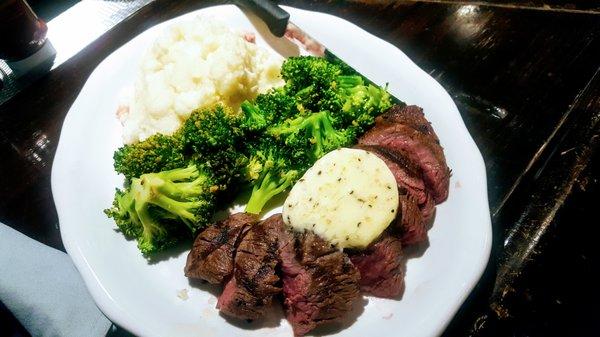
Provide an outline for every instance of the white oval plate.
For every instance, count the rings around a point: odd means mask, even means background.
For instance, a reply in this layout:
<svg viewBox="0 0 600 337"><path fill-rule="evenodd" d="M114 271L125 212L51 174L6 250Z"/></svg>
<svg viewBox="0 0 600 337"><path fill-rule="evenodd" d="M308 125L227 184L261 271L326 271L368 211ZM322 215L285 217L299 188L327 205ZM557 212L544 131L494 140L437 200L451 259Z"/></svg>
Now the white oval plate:
<svg viewBox="0 0 600 337"><path fill-rule="evenodd" d="M59 218L63 242L100 309L113 321L137 335L169 337L190 336L292 336L291 326L284 320L269 320L265 323L232 324L217 313L215 294L191 285L183 274L187 252L184 248L169 259L151 265L142 257L133 241L128 241L115 230L115 224L103 214L103 209L111 204L115 188L121 185L122 179L112 169L112 153L121 143L121 127L115 116L119 91L133 82L141 54L168 24L200 14L214 15L236 28L254 30L247 17L234 6L226 5L199 10L158 25L139 35L107 57L90 76L65 119L52 171L52 189ZM481 155L469 134L454 103L442 86L414 64L407 56L390 44L337 17L287 7L293 21L347 62L376 83L389 83L389 90L405 102L423 107L427 117L432 123L444 147L448 163L452 170L449 199L438 207L436 221L429 233L430 246L422 256L410 259L407 264L406 289L401 301L366 297L366 306L354 322L342 329L326 331L341 336L433 336L441 333L479 279L488 260L491 244L491 224L488 206L485 169ZM183 300L176 295L186 288L189 299ZM261 37L257 35L257 43L266 44Z"/></svg>

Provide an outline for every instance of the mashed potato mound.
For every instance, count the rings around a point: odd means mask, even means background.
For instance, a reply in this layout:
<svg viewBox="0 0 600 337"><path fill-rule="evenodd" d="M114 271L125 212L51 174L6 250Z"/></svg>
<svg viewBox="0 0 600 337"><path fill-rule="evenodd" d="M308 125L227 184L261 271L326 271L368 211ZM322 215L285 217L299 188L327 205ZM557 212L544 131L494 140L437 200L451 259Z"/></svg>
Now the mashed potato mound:
<svg viewBox="0 0 600 337"><path fill-rule="evenodd" d="M220 22L207 18L199 17L193 20L175 24L168 28L164 34L157 39L152 47L143 57L140 70L132 92L123 107L119 109L118 115L124 127L124 143L131 143L143 140L156 133L171 134L178 129L194 109L208 107L220 103L230 107L235 111L239 111L239 106L245 99L251 99L273 87L283 85L280 73L283 57L258 46L244 38L243 33L235 32Z"/></svg>

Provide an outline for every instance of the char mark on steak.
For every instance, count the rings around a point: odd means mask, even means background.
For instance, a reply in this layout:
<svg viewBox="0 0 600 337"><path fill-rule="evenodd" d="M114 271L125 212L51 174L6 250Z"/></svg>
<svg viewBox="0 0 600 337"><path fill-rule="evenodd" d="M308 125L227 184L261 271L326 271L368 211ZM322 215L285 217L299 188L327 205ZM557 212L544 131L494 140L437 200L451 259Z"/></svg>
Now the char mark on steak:
<svg viewBox="0 0 600 337"><path fill-rule="evenodd" d="M217 304L217 308L225 315L241 319L256 319L262 317L272 302L273 296L281 292L280 280L275 270L278 263L278 246L280 232L284 229L280 213L250 227L239 244L235 257L234 274L226 284Z"/></svg>
<svg viewBox="0 0 600 337"><path fill-rule="evenodd" d="M402 245L400 239L384 233L385 236L380 239L365 250L356 252L350 253L350 258L355 267L360 271L360 286L362 291L378 297L391 298L396 298L401 295L404 289L404 267L402 255Z"/></svg>
<svg viewBox="0 0 600 337"><path fill-rule="evenodd" d="M240 238L243 237L243 232L250 226L257 222L254 216L244 213L236 213L221 221L208 227L199 233L188 256L184 271L186 277L197 279L201 279L213 284L220 284L231 276L233 272L235 251Z"/></svg>
<svg viewBox="0 0 600 337"><path fill-rule="evenodd" d="M435 142L439 144L439 139L429 121L425 117L422 108L414 105L406 106L394 105L381 115L376 118L376 124L389 123L393 124L396 123L404 124L409 126L425 135L431 136Z"/></svg>
<svg viewBox="0 0 600 337"><path fill-rule="evenodd" d="M340 321L352 308L354 301L360 298L359 273L346 254L340 251L312 232L296 233L285 232L285 237L281 238L280 257L282 265L283 281L284 309L288 320L291 324L296 336L302 336L320 325Z"/></svg>
<svg viewBox="0 0 600 337"><path fill-rule="evenodd" d="M435 202L439 203L445 200L448 194L450 172L447 166L442 147L430 136L422 133L407 125L398 123L378 123L359 139L359 144L364 145L368 145L379 146L399 155L407 155L408 159L420 168L422 172L425 185L432 195Z"/></svg>

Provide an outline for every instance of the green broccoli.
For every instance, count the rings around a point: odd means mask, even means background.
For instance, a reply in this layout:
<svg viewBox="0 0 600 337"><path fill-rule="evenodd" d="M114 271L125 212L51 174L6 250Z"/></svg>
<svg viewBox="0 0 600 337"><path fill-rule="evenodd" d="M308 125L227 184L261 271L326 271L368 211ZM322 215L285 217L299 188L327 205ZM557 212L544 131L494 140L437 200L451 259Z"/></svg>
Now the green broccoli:
<svg viewBox="0 0 600 337"><path fill-rule="evenodd" d="M266 93L258 95L253 102L246 101L241 104L241 109L244 115L244 121L242 124L242 129L254 132L261 132L268 126L299 114L299 106L294 96L288 95L283 88L275 88Z"/></svg>
<svg viewBox="0 0 600 337"><path fill-rule="evenodd" d="M120 231L128 237L137 239L140 251L147 256L171 246L185 238L192 238L198 229L208 224L214 212L214 187L210 173L198 170L194 164L187 167L141 175L140 178L133 178L127 191L117 190L112 208L105 210L106 215L114 219Z"/></svg>
<svg viewBox="0 0 600 337"><path fill-rule="evenodd" d="M223 149L235 147L243 136L243 131L239 128L242 121L241 116L232 112L229 108L225 108L221 104L209 109L194 110L182 127L181 131L185 148L193 153L204 155L210 153L218 152Z"/></svg>
<svg viewBox="0 0 600 337"><path fill-rule="evenodd" d="M243 128L259 135L250 140L251 145L246 155L248 159L243 178L250 182L253 188L246 210L251 213L259 213L267 202L276 195L286 190L318 159L330 151L354 143L358 135L375 122L374 118L391 105L389 95L384 89L368 84L348 66L343 67L341 63L333 63L323 58L311 57L293 57L286 60L282 66L282 76L286 82L284 87L259 96L254 102L244 102L241 107L244 114Z"/></svg>
<svg viewBox="0 0 600 337"><path fill-rule="evenodd" d="M365 83L364 79L341 61L333 62L323 58L302 56L287 59L282 66L282 75L286 82L285 89L288 94L294 96L301 110L309 110L313 112L324 111L330 111L336 128L343 128L354 127L358 133L362 133L374 123L375 117L383 112L392 105L390 96L386 89Z"/></svg>
<svg viewBox="0 0 600 337"><path fill-rule="evenodd" d="M194 111L184 124L181 130L184 146L192 161L200 167L204 168L213 174L214 182L220 191L225 191L235 184L241 176L246 159L243 153L243 144L242 139L244 132L240 126L243 120L240 115L232 113L228 108L218 105L211 109Z"/></svg>
<svg viewBox="0 0 600 337"><path fill-rule="evenodd" d="M241 143L238 149L231 148L223 149L218 152L208 153L205 155L196 154L191 157L193 162L199 167L204 169L212 173L214 186L216 187L221 201L226 201L233 193L237 192L239 185L242 184L244 171L248 160L244 153L244 148Z"/></svg>
<svg viewBox="0 0 600 337"><path fill-rule="evenodd" d="M254 214L259 214L269 200L291 187L300 176L310 167L311 163L305 160L294 160L290 153L290 149L283 146L276 145L278 144L266 138L251 148L245 176L252 186L252 192L250 198L247 203L245 211Z"/></svg>
<svg viewBox="0 0 600 337"><path fill-rule="evenodd" d="M281 71L282 78L286 81L285 88L286 92L290 94L295 94L311 85L318 92L322 90L330 88L332 84L341 73L341 68L337 65L330 62L324 58L309 56L301 56L297 57L290 57L283 63Z"/></svg>
<svg viewBox="0 0 600 337"><path fill-rule="evenodd" d="M334 128L330 113L326 111L322 111L305 117L300 117L272 127L267 129L267 133L277 139L282 140L286 145L299 150L309 156L312 161L315 161L328 152L335 149L353 144L356 139L356 134L353 128L343 129L338 129Z"/></svg>
<svg viewBox="0 0 600 337"><path fill-rule="evenodd" d="M264 130L268 125L271 117L267 114L256 105L248 101L242 102L240 107L244 115L244 120L241 126L244 129L249 131L258 132Z"/></svg>
<svg viewBox="0 0 600 337"><path fill-rule="evenodd" d="M126 145L116 150L113 156L114 162L114 167L116 172L124 174L128 181L134 178L140 177L142 174L178 168L186 165L186 160L183 153L183 144L180 136L177 132L175 135L169 136L158 134L154 135L143 141Z"/></svg>
<svg viewBox="0 0 600 337"><path fill-rule="evenodd" d="M340 114L336 116L342 125L346 126L351 124L357 127L362 132L374 124L374 118L392 106L391 97L385 88L377 87L371 84L365 84L361 76L355 75L353 76L339 76L336 81L337 85L335 90L341 106Z"/></svg>

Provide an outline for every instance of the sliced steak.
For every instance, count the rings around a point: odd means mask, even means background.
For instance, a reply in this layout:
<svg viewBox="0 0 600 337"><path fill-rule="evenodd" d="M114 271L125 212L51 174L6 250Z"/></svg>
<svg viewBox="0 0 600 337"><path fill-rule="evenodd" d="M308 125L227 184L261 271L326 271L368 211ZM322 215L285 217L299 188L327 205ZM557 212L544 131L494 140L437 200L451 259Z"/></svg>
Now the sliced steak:
<svg viewBox="0 0 600 337"><path fill-rule="evenodd" d="M281 240L280 256L282 264L284 304L284 309L288 320L291 324L296 336L302 336L320 325L338 321L352 309L353 302L360 297L359 280L359 273L346 254L340 251L327 242L311 232L292 234L288 232L287 237Z"/></svg>
<svg viewBox="0 0 600 337"><path fill-rule="evenodd" d="M350 258L355 267L360 271L360 286L362 291L366 292L378 297L393 298L400 296L404 289L404 273L402 257L402 245L399 239L393 236L387 235L363 251L350 254Z"/></svg>
<svg viewBox="0 0 600 337"><path fill-rule="evenodd" d="M445 200L448 194L450 172L446 164L444 153L440 145L429 136L424 134L405 124L394 124L384 123L375 126L359 139L359 144L380 146L390 151L400 154L406 154L410 160L422 170L424 183L430 191L435 202L439 203Z"/></svg>
<svg viewBox="0 0 600 337"><path fill-rule="evenodd" d="M426 240L427 236L427 223L423 216L422 212L414 199L409 195L400 195L399 197L400 201L399 210L395 225L403 246L419 243Z"/></svg>
<svg viewBox="0 0 600 337"><path fill-rule="evenodd" d="M430 136L439 144L439 139L429 121L425 117L422 108L414 105L406 106L394 105L384 113L376 118L376 123L380 124L383 123L398 123L407 125L420 132L423 134Z"/></svg>
<svg viewBox="0 0 600 337"><path fill-rule="evenodd" d="M426 204L419 205L419 209L420 208L422 212L423 218L425 224L429 223L435 213L436 208L435 207L435 202L432 197L431 194L428 194L428 197L425 203Z"/></svg>
<svg viewBox="0 0 600 337"><path fill-rule="evenodd" d="M278 240L279 232L283 230L283 224L280 219L282 215L276 215L250 227L239 244L237 250L233 276L227 283L217 303L217 307L223 314L240 319L255 319L260 318L271 304L273 296L281 292L280 280L275 271L278 261Z"/></svg>
<svg viewBox="0 0 600 337"><path fill-rule="evenodd" d="M257 222L254 216L244 213L238 213L230 216L226 219L208 227L199 233L188 256L184 271L186 276L190 278L201 279L213 284L219 284L231 276L233 271L235 250L244 230L249 226Z"/></svg>

